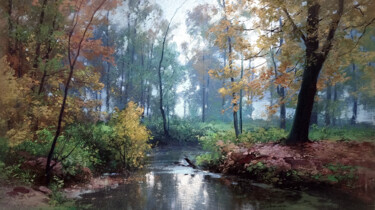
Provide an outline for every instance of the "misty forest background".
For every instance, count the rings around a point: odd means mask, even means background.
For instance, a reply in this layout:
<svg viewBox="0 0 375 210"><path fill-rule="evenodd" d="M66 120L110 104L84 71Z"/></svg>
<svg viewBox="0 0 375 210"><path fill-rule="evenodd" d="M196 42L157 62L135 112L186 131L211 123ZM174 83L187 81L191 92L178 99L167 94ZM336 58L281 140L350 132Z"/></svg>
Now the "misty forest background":
<svg viewBox="0 0 375 210"><path fill-rule="evenodd" d="M177 143L184 144L215 140L226 140L234 142L264 142L281 140L290 145L324 139L337 140L374 141L375 105L375 27L375 3L371 0L349 0L323 1L311 0L275 1L214 1L198 3L176 1L171 8L168 1L134 0L121 1L111 0L1 0L0 41L0 170L4 179L21 179L25 182L50 182L82 180L87 167L96 175L106 171L123 171L141 167L146 153L154 145ZM23 162L31 157L40 158L41 167L27 168ZM55 170L60 164L63 171ZM210 142L206 147L215 147Z"/></svg>

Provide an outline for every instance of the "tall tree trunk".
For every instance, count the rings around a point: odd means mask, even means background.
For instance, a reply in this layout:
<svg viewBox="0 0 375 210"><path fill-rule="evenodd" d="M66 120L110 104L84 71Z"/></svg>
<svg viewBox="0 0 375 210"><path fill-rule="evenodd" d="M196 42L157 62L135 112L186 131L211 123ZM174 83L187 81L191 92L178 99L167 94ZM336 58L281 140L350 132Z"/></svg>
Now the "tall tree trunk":
<svg viewBox="0 0 375 210"><path fill-rule="evenodd" d="M106 109L107 115L110 111L110 95L111 91L110 80L110 70L111 66L109 62L107 62L107 69L106 86Z"/></svg>
<svg viewBox="0 0 375 210"><path fill-rule="evenodd" d="M324 61L320 55L316 52L319 46L318 34L317 33L319 26L319 15L320 5L316 2L309 0L308 3L307 34L308 32L307 38L305 41L306 48L305 51L306 55L305 66L304 68L302 82L300 90L292 128L286 142L289 145L306 142L310 139L308 139L309 123L313 107L314 99L317 89L316 85L320 71Z"/></svg>
<svg viewBox="0 0 375 210"><path fill-rule="evenodd" d="M309 55L307 59L307 63L311 65L306 65L303 75L303 79L299 95L298 96L298 101L294 120L292 129L290 134L287 140L287 144L294 144L298 143L307 142L308 140L309 121L310 121L312 111L314 102L314 98L317 90L316 86L319 73L322 66L322 61L318 57L313 55Z"/></svg>
<svg viewBox="0 0 375 210"><path fill-rule="evenodd" d="M206 120L208 117L206 116L209 116L209 108L208 110L209 104L209 89L210 77L207 72L206 86L205 90L206 94L204 95L206 95L205 110L206 110L205 114L206 118L205 116Z"/></svg>
<svg viewBox="0 0 375 210"><path fill-rule="evenodd" d="M13 14L13 0L8 0L8 9L7 11L8 15L7 13L8 19L8 38L10 39L12 37L13 29L12 12ZM8 46L9 48L10 46L9 52L13 50L11 49L12 47L10 43Z"/></svg>
<svg viewBox="0 0 375 210"><path fill-rule="evenodd" d="M249 115L251 120L253 120L252 116L253 110L254 112L253 101L252 103L253 97L253 93L250 89L248 95L248 100L252 102L250 103L249 108ZM252 73L250 77L248 79L248 83L250 83L254 78L254 73ZM249 59L249 64L248 66L250 71L251 69L251 59Z"/></svg>
<svg viewBox="0 0 375 210"><path fill-rule="evenodd" d="M318 125L318 114L316 110L316 103L314 103L312 112L309 125L313 125L314 124Z"/></svg>
<svg viewBox="0 0 375 210"><path fill-rule="evenodd" d="M40 55L41 46L42 42L40 34L41 32L41 28L44 22L45 13L45 9L47 5L48 0L43 0L42 4L41 13L40 13L38 26L36 28L36 35L35 33L36 40L35 55L34 59L33 68L36 69L38 68L38 60L41 56Z"/></svg>
<svg viewBox="0 0 375 210"><path fill-rule="evenodd" d="M145 101L144 99L145 95L144 97L145 92L144 87L144 82L143 75L141 72L140 77L140 89L141 93L140 100L140 104L144 109L145 105ZM143 70L145 68L144 61L144 57L143 48L142 50L141 59L141 64Z"/></svg>
<svg viewBox="0 0 375 210"><path fill-rule="evenodd" d="M225 109L225 95L222 95L222 99L221 108L223 112ZM227 62L226 53L226 49L224 49L223 58L224 67L226 67L226 60ZM223 78L222 82L222 86L223 88L225 84L225 80ZM224 120L224 114L222 114L222 120Z"/></svg>
<svg viewBox="0 0 375 210"><path fill-rule="evenodd" d="M8 34L7 49L7 53L11 56L8 56L8 58L9 60L9 57L15 55L15 48L12 38L13 40L13 33L14 27L12 18L13 10L13 0L8 0L7 16L8 20L7 22L8 26ZM12 64L11 65L12 67Z"/></svg>
<svg viewBox="0 0 375 210"><path fill-rule="evenodd" d="M330 108L332 91L332 87L329 83L327 86L326 92L326 96L325 113L325 125L328 126L331 124L331 119Z"/></svg>
<svg viewBox="0 0 375 210"><path fill-rule="evenodd" d="M63 117L67 98L71 80L73 76L74 70L77 60L80 55L82 44L86 37L86 34L91 25L95 15L98 10L102 7L106 0L103 0L99 6L95 9L89 21L84 29L82 36L78 44L77 49L75 53L72 52L71 44L71 40L75 29L75 24L69 33L68 42L68 50L69 70L69 74L65 85L64 92L63 100L61 106L55 135L53 139L49 153L47 158L46 171L46 185L49 185L51 176L51 172L54 166L53 164L51 167L51 163L58 138L61 132ZM76 17L78 19L78 11L77 11L73 18L73 23Z"/></svg>
<svg viewBox="0 0 375 210"><path fill-rule="evenodd" d="M358 102L357 97L353 97L353 103L352 112L351 125L355 125L357 120L358 106Z"/></svg>
<svg viewBox="0 0 375 210"><path fill-rule="evenodd" d="M336 126L336 118L340 116L336 116L337 114L337 99L338 101L337 85L334 85L334 90L333 101L334 107L332 108L334 108L332 116L332 125L335 126Z"/></svg>
<svg viewBox="0 0 375 210"><path fill-rule="evenodd" d="M168 138L170 137L169 132L167 128L166 122L166 118L163 106L163 90L162 81L161 68L164 56L164 52L166 41L166 40L170 26L171 23L178 10L182 7L185 2L179 6L175 11L168 24L167 27L166 31L163 38L162 47L161 57L159 62L158 69L159 87L159 107L163 120L163 124L164 136Z"/></svg>
<svg viewBox="0 0 375 210"><path fill-rule="evenodd" d="M111 65L109 61L106 61L107 66L106 85L106 111L108 115L110 111L110 95L111 91L110 78L110 73ZM106 28L106 46L108 47L110 46L109 39L109 12L108 10L106 16L107 20L107 24L108 24Z"/></svg>
<svg viewBox="0 0 375 210"><path fill-rule="evenodd" d="M124 97L123 98L124 89L123 91L124 86L124 82L125 76L124 78L125 64L125 55L122 55L121 62L121 70L120 74L121 78L120 85L120 104L122 107L123 103L123 99Z"/></svg>
<svg viewBox="0 0 375 210"><path fill-rule="evenodd" d="M286 111L285 100L284 102L285 98L285 88L281 86L279 88L279 95L281 103L280 108L280 127L281 129L285 129L286 127Z"/></svg>
<svg viewBox="0 0 375 210"><path fill-rule="evenodd" d="M150 104L151 90L149 83L147 86L147 100L146 98L147 102L146 101L147 105L147 109L146 107L147 112L147 116L151 115L150 114Z"/></svg>
<svg viewBox="0 0 375 210"><path fill-rule="evenodd" d="M242 135L243 129L243 116L242 109L243 103L242 105L243 91L241 87L240 93L239 108L239 114L240 122L239 120L240 126L240 130L239 130ZM242 82L244 71L244 62L243 64L244 60L243 55L241 57L241 70L240 79Z"/></svg>
<svg viewBox="0 0 375 210"><path fill-rule="evenodd" d="M161 66L163 61L164 55L164 51L166 39L168 33L169 27L171 22L169 22L168 26L163 38L162 47L161 57L159 63L158 70L159 88L159 108L162 116L163 122L163 124L164 136L168 138L170 136L167 127L166 117L163 105L163 90L161 70Z"/></svg>
<svg viewBox="0 0 375 210"><path fill-rule="evenodd" d="M99 101L99 96L98 91L94 90L93 89L94 93L96 102L97 101ZM100 111L100 107L98 104L95 108L96 112L99 112Z"/></svg>
<svg viewBox="0 0 375 210"><path fill-rule="evenodd" d="M167 129L169 132L170 122L170 117L169 119L170 115L169 105L169 101L168 97L167 97L166 98L166 102L167 100L166 107L166 111L167 125ZM168 94L166 94L167 96L168 96Z"/></svg>
<svg viewBox="0 0 375 210"><path fill-rule="evenodd" d="M202 58L203 66L203 72L202 89L202 114L201 119L202 117L202 122L205 122L206 106L205 108L206 104L206 92L205 77L205 73L204 64L205 58L203 54Z"/></svg>
<svg viewBox="0 0 375 210"><path fill-rule="evenodd" d="M352 64L353 78L354 83L353 86L353 95L352 99L353 105L352 110L351 125L355 125L357 120L358 108L358 104L357 87L357 83L356 70L356 66L353 62Z"/></svg>
<svg viewBox="0 0 375 210"><path fill-rule="evenodd" d="M238 138L240 131L239 133L238 120L238 116L237 114L238 110L237 97L235 92L233 90L232 94L232 98L233 102L232 101L233 109L233 121L236 138ZM232 38L228 37L228 49L229 65L230 71L233 72L232 65L232 46L231 39ZM234 83L234 79L232 76L231 79L230 77L232 85Z"/></svg>
<svg viewBox="0 0 375 210"><path fill-rule="evenodd" d="M238 114L237 116L238 108L236 92L234 91L232 91L232 103L233 109L232 107L233 121L236 138L238 138L239 134L238 119ZM233 62L232 51L232 44L231 37L229 36L227 37L228 49L228 56L229 68L231 73L233 72L233 68L232 66ZM225 12L226 10L226 4L225 0L222 0L222 5L224 9ZM231 84L234 84L234 77L232 77L230 78ZM228 34L229 28L227 25L226 31ZM226 15L225 18L226 19L227 19Z"/></svg>
<svg viewBox="0 0 375 210"><path fill-rule="evenodd" d="M344 0L338 0L338 9L330 25L327 37L324 43L323 43L321 51L319 49L319 39L318 35L319 27L319 14L320 6L318 1L314 0L308 0L307 3L308 10L307 15L307 36L301 35L301 37L304 41L306 46L305 53L305 62L301 88L298 96L298 100L293 125L291 131L286 141L286 144L292 145L309 141L308 137L309 129L309 124L312 112L314 100L316 94L317 88L316 86L320 71L332 47L332 43L343 12L344 4ZM285 8L283 9L290 20L290 17Z"/></svg>

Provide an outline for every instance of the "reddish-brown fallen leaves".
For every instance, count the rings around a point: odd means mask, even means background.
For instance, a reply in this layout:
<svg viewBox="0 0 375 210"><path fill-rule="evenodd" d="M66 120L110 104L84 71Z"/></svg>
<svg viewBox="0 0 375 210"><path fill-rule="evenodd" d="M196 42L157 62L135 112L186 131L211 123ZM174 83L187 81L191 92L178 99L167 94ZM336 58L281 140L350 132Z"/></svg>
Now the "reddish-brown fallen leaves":
<svg viewBox="0 0 375 210"><path fill-rule="evenodd" d="M226 147L221 145L227 155L224 163L220 166L220 170L225 173L252 173L246 169L257 164L272 170L272 176L280 178L283 174L294 172L298 177L298 182L306 182L327 183L340 188L366 200L371 201L375 200L375 144L367 142L322 141L309 143L298 146L292 147L274 143L260 143L249 146L241 145ZM258 174L258 177L271 177ZM283 176L284 179L288 177Z"/></svg>

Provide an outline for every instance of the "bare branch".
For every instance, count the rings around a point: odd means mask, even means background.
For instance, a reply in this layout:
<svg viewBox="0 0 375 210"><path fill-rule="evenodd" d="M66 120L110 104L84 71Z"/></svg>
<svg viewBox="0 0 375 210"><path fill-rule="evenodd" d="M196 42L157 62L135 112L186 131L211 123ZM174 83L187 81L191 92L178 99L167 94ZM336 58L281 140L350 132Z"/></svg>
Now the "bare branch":
<svg viewBox="0 0 375 210"><path fill-rule="evenodd" d="M285 7L282 8L288 19L291 23L293 27L293 29L296 33L297 32L304 42L306 42L306 38L304 34L303 33L300 28L298 28L296 24L294 22L290 15Z"/></svg>
<svg viewBox="0 0 375 210"><path fill-rule="evenodd" d="M375 22L375 18L374 18L366 24L363 29L361 34L355 43L355 44L351 49L344 53L339 55L340 56L341 56L351 53L353 49L354 50L357 47L360 41L363 37L367 31L367 28L372 24Z"/></svg>

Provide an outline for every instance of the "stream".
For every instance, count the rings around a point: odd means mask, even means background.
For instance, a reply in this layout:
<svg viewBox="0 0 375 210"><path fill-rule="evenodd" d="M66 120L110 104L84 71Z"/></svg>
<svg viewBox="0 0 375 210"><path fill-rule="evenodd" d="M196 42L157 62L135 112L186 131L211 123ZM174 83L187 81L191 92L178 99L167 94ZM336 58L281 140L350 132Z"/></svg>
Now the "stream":
<svg viewBox="0 0 375 210"><path fill-rule="evenodd" d="M188 165L184 159L185 156L192 158L203 151L195 147L165 147L153 149L148 158L144 169L138 171L128 179L126 183L121 185L114 189L109 188L94 192L81 195L82 198L76 202L79 207L90 209L130 209L134 210L143 209L156 209L160 210L179 209L215 209L213 210L226 209L232 210L239 209L344 209L374 209L374 207L365 205L358 201L336 193L331 193L327 191L312 191L305 192L294 190L279 189L265 184L254 183L249 180L240 179L235 177L225 176L191 168L183 165Z"/></svg>

